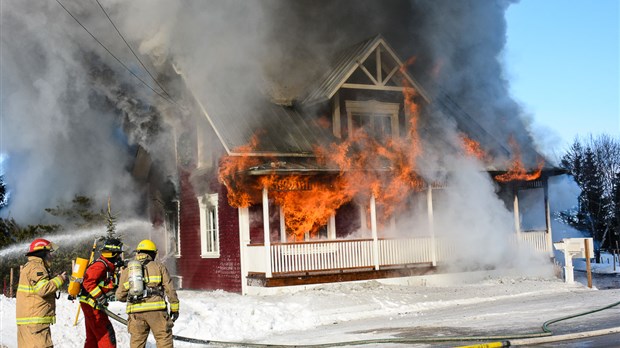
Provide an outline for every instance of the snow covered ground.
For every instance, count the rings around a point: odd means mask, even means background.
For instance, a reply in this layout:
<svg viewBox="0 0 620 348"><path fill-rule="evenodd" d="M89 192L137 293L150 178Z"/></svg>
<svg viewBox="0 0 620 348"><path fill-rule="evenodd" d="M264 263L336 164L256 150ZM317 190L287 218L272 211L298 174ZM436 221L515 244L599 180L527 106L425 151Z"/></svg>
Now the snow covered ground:
<svg viewBox="0 0 620 348"><path fill-rule="evenodd" d="M458 336L485 336L490 335L541 332L541 325L548 320L605 306L619 299L620 290L605 290L589 289L580 283L568 284L551 275L544 275L524 277L505 273L470 273L463 278L417 286L387 284L376 281L341 284L322 285L292 293L288 292L265 296L243 296L220 291L206 292L179 290L181 301L181 315L174 328L174 335L207 340L288 345L297 344L320 344L360 340L430 336L435 335ZM83 316L74 324L78 304L67 300L64 295L58 300L57 323L51 327L55 347L82 347L84 339ZM0 297L0 347L16 347L15 299ZM570 324L559 324L551 328L555 333L566 333L576 329L585 330L593 319L600 322L619 317L620 309L615 307L583 318L572 319ZM114 322L120 347L129 347L129 337L124 326ZM123 303L113 302L110 307L113 311L124 315ZM202 345L175 341L175 347L199 347ZM155 347L152 337L146 347Z"/></svg>

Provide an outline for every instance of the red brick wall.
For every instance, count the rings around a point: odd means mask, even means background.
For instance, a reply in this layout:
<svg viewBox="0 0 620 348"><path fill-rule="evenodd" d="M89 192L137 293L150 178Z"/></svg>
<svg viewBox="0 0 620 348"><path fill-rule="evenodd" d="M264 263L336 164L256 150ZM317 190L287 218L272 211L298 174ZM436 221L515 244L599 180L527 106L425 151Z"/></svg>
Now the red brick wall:
<svg viewBox="0 0 620 348"><path fill-rule="evenodd" d="M227 203L226 188L213 178L205 178L201 180L211 180L209 185L211 193L219 193L218 212L220 251L220 258L204 258L200 256L201 251L200 232L200 219L199 204L189 178L190 174L186 171L181 171L180 177L181 189L180 223L181 255L177 263L178 271L183 278L182 284L184 289L203 289L210 290L221 289L227 291L241 293L241 288L238 211Z"/></svg>

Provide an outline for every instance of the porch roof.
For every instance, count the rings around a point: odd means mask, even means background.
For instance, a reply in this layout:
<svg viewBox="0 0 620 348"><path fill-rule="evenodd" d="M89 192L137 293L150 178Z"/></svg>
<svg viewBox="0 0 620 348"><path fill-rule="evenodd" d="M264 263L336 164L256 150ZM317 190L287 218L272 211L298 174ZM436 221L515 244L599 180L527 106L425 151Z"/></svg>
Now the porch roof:
<svg viewBox="0 0 620 348"><path fill-rule="evenodd" d="M381 167L352 169L344 170L335 166L327 166L317 163L315 159L306 159L293 158L285 160L277 160L265 162L259 165L251 167L243 172L253 176L270 175L303 175L338 174L349 171L384 172L389 172L393 169L388 166ZM569 173L565 169L549 166L542 168L542 176L547 177L560 175ZM508 170L504 168L500 169L487 167L486 170L491 176L494 176L506 173ZM445 185L437 185L433 186L442 187Z"/></svg>
<svg viewBox="0 0 620 348"><path fill-rule="evenodd" d="M338 174L346 170L344 170L335 166L326 166L318 164L316 161L304 161L295 160L291 161L272 161L248 168L245 172L250 175L269 175L273 174L284 175L306 175L329 174ZM388 167L384 167L380 168L354 169L361 171L375 171L387 172L392 169Z"/></svg>

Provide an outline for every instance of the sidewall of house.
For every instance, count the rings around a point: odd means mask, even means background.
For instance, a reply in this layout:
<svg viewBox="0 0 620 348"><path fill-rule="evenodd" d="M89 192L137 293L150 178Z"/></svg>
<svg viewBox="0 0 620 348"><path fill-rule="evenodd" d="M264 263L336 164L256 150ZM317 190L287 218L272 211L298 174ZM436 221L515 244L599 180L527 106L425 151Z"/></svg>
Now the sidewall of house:
<svg viewBox="0 0 620 348"><path fill-rule="evenodd" d="M190 179L190 173L181 171L180 233L181 243L181 256L177 263L179 274L182 278L182 288L187 289L214 290L219 289L231 292L241 293L241 280L239 226L237 209L230 206L227 200L227 189L214 178L203 178L199 180L208 180L209 193L218 193L218 212L220 257L214 258L205 258L201 256L200 208L197 197L204 193L196 193Z"/></svg>

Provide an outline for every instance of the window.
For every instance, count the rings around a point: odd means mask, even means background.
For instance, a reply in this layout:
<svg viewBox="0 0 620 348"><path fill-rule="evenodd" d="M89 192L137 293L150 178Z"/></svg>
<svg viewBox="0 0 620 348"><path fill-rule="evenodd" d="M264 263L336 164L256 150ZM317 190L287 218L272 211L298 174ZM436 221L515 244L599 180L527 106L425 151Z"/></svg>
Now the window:
<svg viewBox="0 0 620 348"><path fill-rule="evenodd" d="M201 257L206 258L216 258L220 257L219 242L218 204L218 194L205 194L204 196L198 197L200 212L201 253Z"/></svg>
<svg viewBox="0 0 620 348"><path fill-rule="evenodd" d="M363 128L368 135L381 142L385 141L391 137L396 137L399 133L398 117L400 105L396 103L385 103L372 100L368 101L355 101L347 100L345 104L347 115L349 137L355 129Z"/></svg>
<svg viewBox="0 0 620 348"><path fill-rule="evenodd" d="M391 121L391 115L369 114L353 114L352 116L353 128L364 128L367 134L371 137L377 139L387 139L392 136Z"/></svg>
<svg viewBox="0 0 620 348"><path fill-rule="evenodd" d="M171 209L166 211L166 217L165 226L168 233L170 245L169 252L172 251L175 257L181 257L181 245L180 232L179 225L180 227L179 219L180 213L179 215L180 203L178 200L174 200Z"/></svg>

